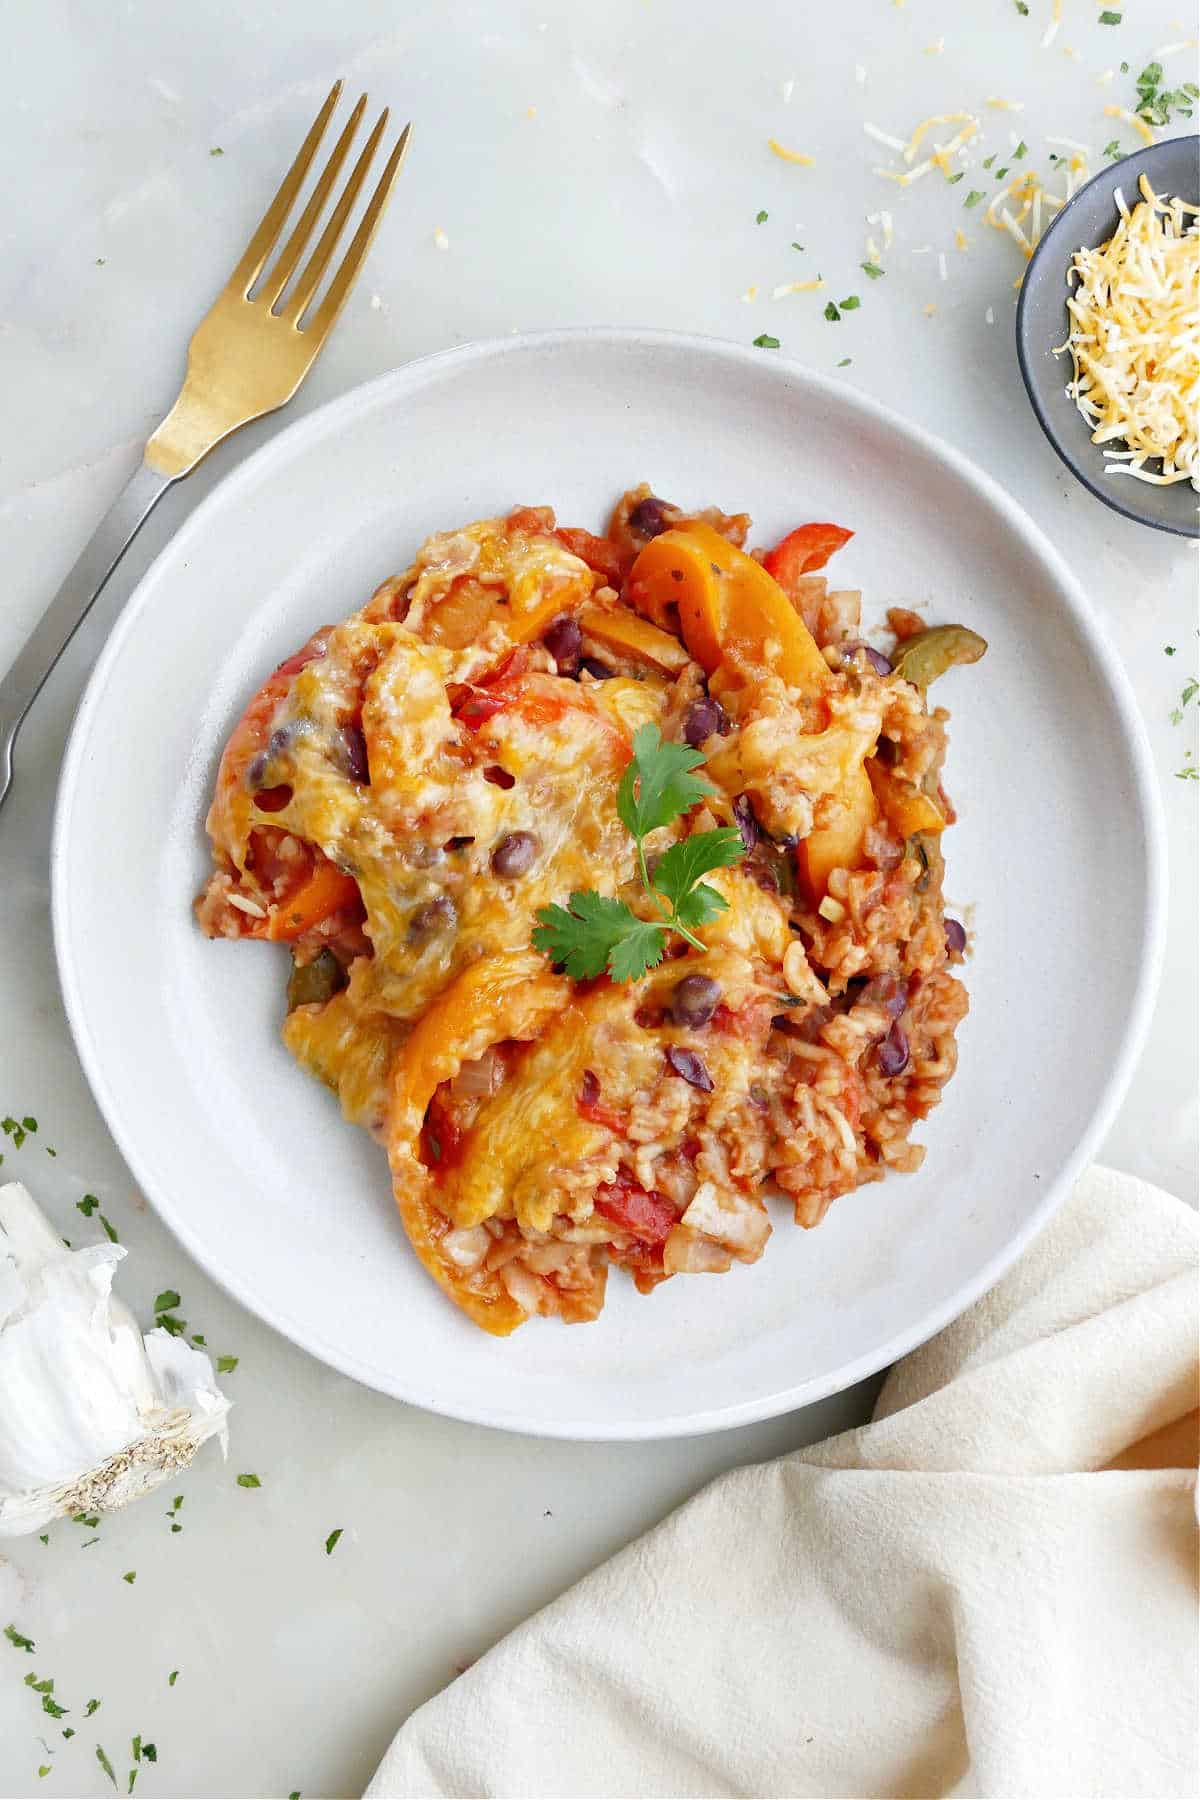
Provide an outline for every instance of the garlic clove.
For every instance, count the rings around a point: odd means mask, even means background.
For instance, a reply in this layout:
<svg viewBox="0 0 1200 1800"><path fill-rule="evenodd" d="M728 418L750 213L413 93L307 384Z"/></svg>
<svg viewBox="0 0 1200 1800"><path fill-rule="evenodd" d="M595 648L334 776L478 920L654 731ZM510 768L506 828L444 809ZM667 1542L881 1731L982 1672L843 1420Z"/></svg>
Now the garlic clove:
<svg viewBox="0 0 1200 1800"><path fill-rule="evenodd" d="M229 1402L217 1387L209 1356L159 1328L143 1337L130 1311L111 1291L115 1269L126 1253L121 1245L104 1244L68 1251L23 1186L12 1182L0 1188L0 1538L40 1530L56 1516L116 1508L148 1492L186 1466L206 1439L219 1434L224 1451Z"/></svg>

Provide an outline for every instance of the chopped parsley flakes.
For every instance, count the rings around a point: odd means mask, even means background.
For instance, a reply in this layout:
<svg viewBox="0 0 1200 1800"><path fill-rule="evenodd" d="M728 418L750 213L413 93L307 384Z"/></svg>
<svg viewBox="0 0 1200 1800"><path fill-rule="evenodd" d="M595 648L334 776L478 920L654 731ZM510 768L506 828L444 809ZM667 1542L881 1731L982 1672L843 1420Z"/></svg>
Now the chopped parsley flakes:
<svg viewBox="0 0 1200 1800"><path fill-rule="evenodd" d="M118 1784L112 1764L102 1746L97 1743L96 1748L96 1758L116 1789Z"/></svg>
<svg viewBox="0 0 1200 1800"><path fill-rule="evenodd" d="M1098 21L1100 25L1111 26L1115 26L1120 24L1122 19L1122 13L1111 10L1104 10L1099 15Z"/></svg>
<svg viewBox="0 0 1200 1800"><path fill-rule="evenodd" d="M876 280L882 277L886 271L875 263L867 261L860 264L861 269L866 273L869 279Z"/></svg>
<svg viewBox="0 0 1200 1800"><path fill-rule="evenodd" d="M156 1314L177 1308L181 1303L181 1298L178 1292L172 1289L168 1289L159 1293L153 1304L153 1310Z"/></svg>
<svg viewBox="0 0 1200 1800"><path fill-rule="evenodd" d="M325 1540L325 1552L327 1556L331 1555L338 1542L343 1534L343 1528L336 1528L329 1534Z"/></svg>
<svg viewBox="0 0 1200 1800"><path fill-rule="evenodd" d="M98 1197L90 1193L84 1195L81 1200L76 1203L77 1209L88 1218L96 1211L99 1205Z"/></svg>
<svg viewBox="0 0 1200 1800"><path fill-rule="evenodd" d="M35 1648L34 1640L19 1632L15 1626L10 1623L4 1629L4 1637L16 1648L32 1654Z"/></svg>
<svg viewBox="0 0 1200 1800"><path fill-rule="evenodd" d="M220 1355L217 1359L216 1367L219 1373L231 1373L237 1369L239 1362L239 1357L231 1355Z"/></svg>
<svg viewBox="0 0 1200 1800"><path fill-rule="evenodd" d="M830 322L839 322L841 318L841 314L836 304L832 300L825 305L823 317Z"/></svg>
<svg viewBox="0 0 1200 1800"><path fill-rule="evenodd" d="M755 222L760 225L768 220L769 216L767 210L761 210L756 214L756 218Z"/></svg>
<svg viewBox="0 0 1200 1800"><path fill-rule="evenodd" d="M861 304L860 296L853 294L839 302L843 312L855 310L859 308Z"/></svg>
<svg viewBox="0 0 1200 1800"><path fill-rule="evenodd" d="M136 1580L136 1571L132 1570L122 1574L122 1580L129 1585L133 1585Z"/></svg>
<svg viewBox="0 0 1200 1800"><path fill-rule="evenodd" d="M168 1676L168 1686L173 1687L176 1683L180 1671L176 1669L170 1672Z"/></svg>
<svg viewBox="0 0 1200 1800"><path fill-rule="evenodd" d="M241 1487L249 1489L256 1489L262 1486L259 1476L253 1473L239 1473L236 1478L237 1484Z"/></svg>
<svg viewBox="0 0 1200 1800"><path fill-rule="evenodd" d="M767 333L762 333L752 341L754 347L770 349L777 349L781 347L780 339Z"/></svg>
<svg viewBox="0 0 1200 1800"><path fill-rule="evenodd" d="M968 194L964 202L964 207L968 209L972 208L985 198L984 192L972 189Z"/></svg>

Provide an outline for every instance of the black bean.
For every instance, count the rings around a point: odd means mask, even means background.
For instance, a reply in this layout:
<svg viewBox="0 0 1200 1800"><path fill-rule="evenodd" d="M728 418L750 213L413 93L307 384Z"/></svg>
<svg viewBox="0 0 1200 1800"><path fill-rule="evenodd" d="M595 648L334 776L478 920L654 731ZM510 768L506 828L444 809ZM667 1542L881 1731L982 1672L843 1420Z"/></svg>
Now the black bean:
<svg viewBox="0 0 1200 1800"><path fill-rule="evenodd" d="M555 661L558 672L562 674L573 674L578 670L581 651L581 632L577 621L568 615L562 615L551 623L544 635L543 642Z"/></svg>
<svg viewBox="0 0 1200 1800"><path fill-rule="evenodd" d="M262 786L265 777L268 759L265 753L260 752L249 764L246 777L248 786L253 790Z"/></svg>
<svg viewBox="0 0 1200 1800"><path fill-rule="evenodd" d="M534 861L540 847L538 838L530 832L516 831L505 835L494 848L491 855L491 866L494 873L505 878L515 878L527 873Z"/></svg>
<svg viewBox="0 0 1200 1800"><path fill-rule="evenodd" d="M702 1027L708 1024L721 1000L722 992L720 985L715 980L700 974L692 974L683 978L674 988L670 1005L671 1018L680 1026Z"/></svg>
<svg viewBox="0 0 1200 1800"><path fill-rule="evenodd" d="M743 794L736 797L732 804L734 820L741 836L744 848L748 852L754 848L759 836L759 829L749 797Z"/></svg>
<svg viewBox="0 0 1200 1800"><path fill-rule="evenodd" d="M440 934L453 928L457 921L457 911L451 897L442 895L419 906L410 917L408 931L410 942L423 943Z"/></svg>
<svg viewBox="0 0 1200 1800"><path fill-rule="evenodd" d="M960 922L952 918L947 917L944 921L944 929L947 951L951 954L961 954L965 951L966 943L966 930Z"/></svg>
<svg viewBox="0 0 1200 1800"><path fill-rule="evenodd" d="M597 659L590 657L583 657L580 663L580 669L587 672L596 679L602 681L612 678L613 671Z"/></svg>
<svg viewBox="0 0 1200 1800"><path fill-rule="evenodd" d="M370 777L366 742L362 730L355 726L345 726L341 731L343 765L347 774L352 781L364 785L370 785Z"/></svg>
<svg viewBox="0 0 1200 1800"><path fill-rule="evenodd" d="M702 1059L694 1052L671 1045L666 1051L666 1058L673 1071L694 1087L705 1092L712 1092L714 1087L712 1079Z"/></svg>
<svg viewBox="0 0 1200 1800"><path fill-rule="evenodd" d="M875 1051L879 1068L886 1077L898 1076L908 1065L910 1052L908 1038L902 1026L897 1021Z"/></svg>
<svg viewBox="0 0 1200 1800"><path fill-rule="evenodd" d="M725 735L729 728L729 719L718 702L708 696L693 702L686 716L684 726L685 741L693 748L699 748L712 734Z"/></svg>
<svg viewBox="0 0 1200 1800"><path fill-rule="evenodd" d="M652 495L638 502L630 511L628 521L631 530L641 536L648 538L656 536L669 528L670 522L666 516L666 512L670 504Z"/></svg>

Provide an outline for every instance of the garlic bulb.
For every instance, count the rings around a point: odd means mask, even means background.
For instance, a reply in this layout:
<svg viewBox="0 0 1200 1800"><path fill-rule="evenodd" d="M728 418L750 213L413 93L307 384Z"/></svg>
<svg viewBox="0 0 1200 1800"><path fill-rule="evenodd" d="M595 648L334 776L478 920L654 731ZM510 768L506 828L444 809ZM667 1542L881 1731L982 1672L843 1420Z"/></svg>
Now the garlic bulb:
<svg viewBox="0 0 1200 1800"><path fill-rule="evenodd" d="M159 1327L143 1337L130 1311L111 1292L114 1271L127 1252L109 1242L69 1251L23 1186L12 1182L0 1188L0 1537L36 1532L57 1516L119 1507L148 1492L189 1463L204 1440L219 1433L224 1451L229 1402L217 1387L209 1357Z"/></svg>

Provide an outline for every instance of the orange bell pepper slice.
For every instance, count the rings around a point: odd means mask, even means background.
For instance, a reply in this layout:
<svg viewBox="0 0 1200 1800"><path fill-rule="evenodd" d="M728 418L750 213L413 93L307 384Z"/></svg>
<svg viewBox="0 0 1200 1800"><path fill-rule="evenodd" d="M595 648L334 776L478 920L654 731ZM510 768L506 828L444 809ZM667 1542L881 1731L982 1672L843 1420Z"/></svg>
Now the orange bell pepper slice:
<svg viewBox="0 0 1200 1800"><path fill-rule="evenodd" d="M764 568L706 524L694 522L662 533L648 542L633 564L627 592L637 610L661 626L669 623L672 602L677 608L682 637L692 655L711 675L730 653L773 669L783 680L815 697L829 682L829 670L818 646L778 584Z"/></svg>
<svg viewBox="0 0 1200 1800"><path fill-rule="evenodd" d="M934 801L918 789L897 780L889 768L873 758L868 760L865 766L879 809L898 835L905 838L918 833L941 833L948 822Z"/></svg>
<svg viewBox="0 0 1200 1800"><path fill-rule="evenodd" d="M394 1074L388 1141L394 1193L403 1225L419 1260L450 1299L476 1323L493 1335L507 1336L528 1317L494 1275L481 1285L477 1274L469 1287L463 1272L441 1246L453 1223L436 1204L436 1183L420 1159L418 1149L425 1113L439 1085L500 1040L534 1038L546 1022L566 1008L572 983L547 971L545 957L531 949L485 957L464 970L424 1014L398 1055Z"/></svg>
<svg viewBox="0 0 1200 1800"><path fill-rule="evenodd" d="M796 847L797 876L811 904L818 905L827 892L829 875L836 868L854 869L861 864L865 833L876 817L876 804L871 782L863 764L858 763L837 791L840 808L829 823L815 830Z"/></svg>
<svg viewBox="0 0 1200 1800"><path fill-rule="evenodd" d="M358 883L322 856L311 873L287 899L271 907L267 919L248 935L261 937L269 941L291 941L359 899Z"/></svg>
<svg viewBox="0 0 1200 1800"><path fill-rule="evenodd" d="M616 651L633 657L666 674L677 675L689 663L688 653L678 639L638 614L626 610L612 611L600 606L586 603L580 611L579 622L583 631Z"/></svg>

